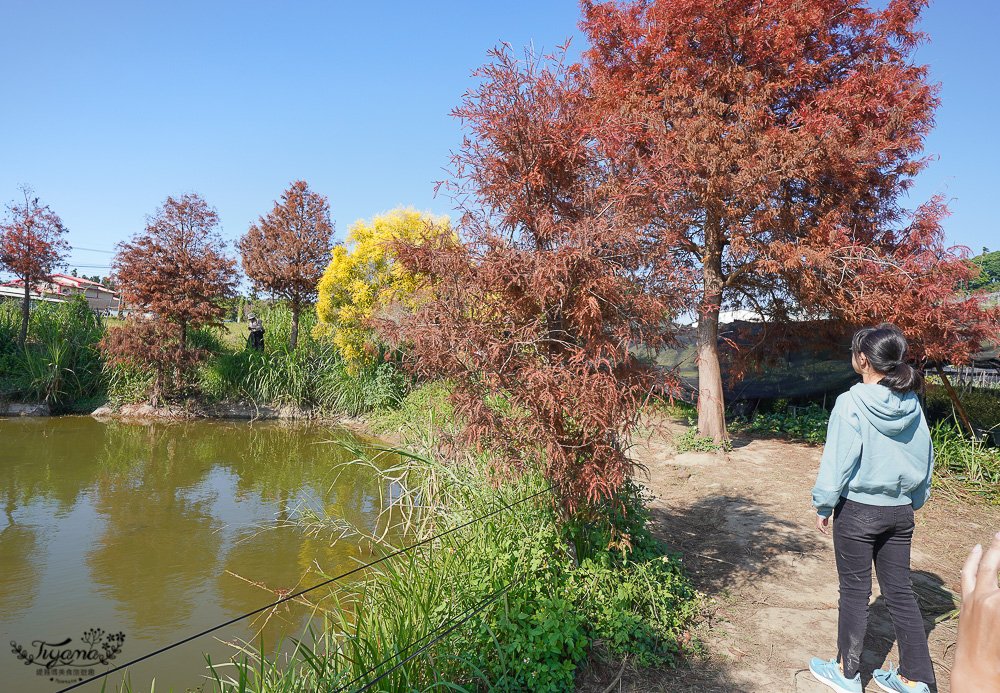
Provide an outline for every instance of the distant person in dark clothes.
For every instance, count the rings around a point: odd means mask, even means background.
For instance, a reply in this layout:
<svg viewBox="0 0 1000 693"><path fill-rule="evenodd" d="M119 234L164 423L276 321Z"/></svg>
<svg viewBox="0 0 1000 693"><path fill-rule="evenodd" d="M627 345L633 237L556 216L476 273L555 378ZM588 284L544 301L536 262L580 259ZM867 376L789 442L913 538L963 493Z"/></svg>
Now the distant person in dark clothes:
<svg viewBox="0 0 1000 693"><path fill-rule="evenodd" d="M264 328L262 322L253 314L249 314L248 328L250 333L250 347L261 352L264 348Z"/></svg>

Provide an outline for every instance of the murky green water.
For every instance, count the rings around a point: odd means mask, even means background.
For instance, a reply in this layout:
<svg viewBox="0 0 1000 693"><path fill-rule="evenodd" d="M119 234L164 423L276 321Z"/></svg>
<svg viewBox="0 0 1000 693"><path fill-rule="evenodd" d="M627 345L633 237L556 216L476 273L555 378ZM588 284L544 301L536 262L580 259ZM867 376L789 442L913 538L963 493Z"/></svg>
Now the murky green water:
<svg viewBox="0 0 1000 693"><path fill-rule="evenodd" d="M273 589L297 589L323 580L317 568L332 576L357 566L358 540L310 537L294 526L271 526L294 517L302 502L373 530L387 493L374 482L369 468L349 464L353 455L327 441L348 436L345 432L322 426L291 426L282 423L204 422L160 424L102 423L84 416L46 419L0 419L0 628L4 645L15 643L29 653L38 653L38 642L57 644L70 637L77 648L85 631L103 629L99 644L108 644L107 633L125 633L121 651L109 665L90 666L98 673L273 601L277 597L249 580ZM130 668L133 690L146 690L155 676L157 691L183 691L204 681L206 651L214 661L225 661L234 651L222 641L263 636L265 648L271 648L283 631L295 634L304 622L303 606L246 620ZM81 678L79 673L44 672L20 659L8 645L0 656L0 690L53 692ZM101 690L96 683L76 690L90 692Z"/></svg>

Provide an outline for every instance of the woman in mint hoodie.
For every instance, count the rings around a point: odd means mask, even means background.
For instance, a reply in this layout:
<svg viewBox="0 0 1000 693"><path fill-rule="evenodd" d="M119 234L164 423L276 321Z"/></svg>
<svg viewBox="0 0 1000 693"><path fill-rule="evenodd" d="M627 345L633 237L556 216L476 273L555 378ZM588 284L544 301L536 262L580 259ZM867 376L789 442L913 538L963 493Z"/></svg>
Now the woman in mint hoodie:
<svg viewBox="0 0 1000 693"><path fill-rule="evenodd" d="M879 583L893 622L900 653L900 668L874 671L875 684L887 692L926 693L935 679L920 613L910 585L910 551L915 513L928 499L933 463L933 450L929 432L916 392L922 388L922 375L905 362L908 345L901 331L890 323L859 330L852 339L852 364L863 380L838 398L830 417L826 443L811 500L817 511L817 528L826 535L833 515L833 536L840 591L837 659L828 662L814 657L809 668L819 681L842 693L862 693L859 669L867 622L873 561Z"/></svg>

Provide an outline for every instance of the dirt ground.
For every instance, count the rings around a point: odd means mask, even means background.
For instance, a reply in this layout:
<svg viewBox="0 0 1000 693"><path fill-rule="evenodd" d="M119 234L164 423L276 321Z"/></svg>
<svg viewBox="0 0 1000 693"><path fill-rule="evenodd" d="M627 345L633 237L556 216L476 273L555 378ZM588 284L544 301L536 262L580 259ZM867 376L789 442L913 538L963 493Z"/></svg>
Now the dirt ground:
<svg viewBox="0 0 1000 693"><path fill-rule="evenodd" d="M813 679L807 668L809 657L835 658L838 592L832 539L817 532L810 494L823 448L772 440L733 440L734 448L726 457L704 453L676 454L670 441L681 426L668 423L665 429L633 440L632 457L644 467L643 481L656 498L650 505L652 523L658 536L683 556L683 560L698 589L707 595L707 604L693 635L703 643L703 653L673 672L625 671L616 679L618 672L595 664L582 676L582 688L602 693L611 684L609 691L661 691L673 693L758 692L818 693L831 690ZM1000 526L1000 507L971 505L937 490L917 516L911 561L913 587L923 614L940 693L948 693L958 623L951 612L958 607L959 571L972 544L987 541ZM871 678L873 670L899 661L891 621L875 577L861 675L866 691L881 691Z"/></svg>

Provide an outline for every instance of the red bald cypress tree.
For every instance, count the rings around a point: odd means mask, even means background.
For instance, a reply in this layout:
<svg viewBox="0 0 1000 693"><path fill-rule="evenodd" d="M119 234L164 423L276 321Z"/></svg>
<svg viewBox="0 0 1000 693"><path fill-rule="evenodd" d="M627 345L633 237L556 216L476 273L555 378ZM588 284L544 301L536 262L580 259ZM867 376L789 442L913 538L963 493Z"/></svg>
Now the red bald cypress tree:
<svg viewBox="0 0 1000 693"><path fill-rule="evenodd" d="M47 206L41 204L30 187L24 185L21 189L24 200L22 204L15 203L8 207L9 217L0 226L0 266L14 274L23 285L22 320L17 344L23 346L26 338L30 312L30 292L35 283L48 278L54 267L64 261L69 246L62 237L67 231L60 217Z"/></svg>
<svg viewBox="0 0 1000 693"><path fill-rule="evenodd" d="M225 311L222 300L234 297L237 280L235 261L225 255L225 243L220 236L218 213L198 195L190 193L176 198L168 196L163 204L147 222L145 232L126 242L118 244L112 267L114 280L127 304L133 311L150 313L179 327L180 349L186 349L186 328L220 324Z"/></svg>
<svg viewBox="0 0 1000 693"><path fill-rule="evenodd" d="M333 230L327 198L310 190L305 181L295 181L285 192L268 215L259 219L238 242L243 268L257 290L270 292L289 301L292 313L290 349L294 350L297 344L299 316L302 307L316 300L319 281L330 258Z"/></svg>
<svg viewBox="0 0 1000 693"><path fill-rule="evenodd" d="M693 300L698 316L699 432L717 439L726 438L718 333L719 309L750 308L775 324L830 317L857 324L895 319L917 336L929 322L921 318L954 289L956 253L942 248L940 226L944 209L936 199L908 214L900 200L926 162L920 153L938 102L936 86L928 83L928 68L912 63L912 52L923 37L914 27L926 0L895 0L879 12L856 0L804 2L797 0L642 0L631 3L584 1L582 27L591 45L584 58L595 116L627 113L615 137L630 152L628 164L613 174L643 188L647 224L658 229L678 263L701 275ZM896 302L901 289L908 298Z"/></svg>
<svg viewBox="0 0 1000 693"><path fill-rule="evenodd" d="M197 363L205 355L201 351L180 347L180 325L163 318L141 314L131 314L125 323L108 328L100 343L102 354L109 365L138 369L151 369L153 374L152 384L149 394L149 401L152 406L160 406L167 391L166 375L171 369L176 376Z"/></svg>
<svg viewBox="0 0 1000 693"><path fill-rule="evenodd" d="M157 380L152 399L157 400L161 394L163 369L172 365L176 384L185 366L195 362L200 355L187 347L187 329L220 324L225 311L224 300L235 296L237 281L235 261L225 255L225 244L221 237L217 212L197 194L186 194L178 197L168 197L154 215L148 218L144 233L136 235L131 241L118 244L112 263L113 280L133 315L124 326L110 330L102 342L102 348L110 360L122 362L144 362L156 368Z"/></svg>
<svg viewBox="0 0 1000 693"><path fill-rule="evenodd" d="M632 471L625 441L644 400L658 383L655 371L639 361L630 349L642 343L654 347L670 342L669 317L675 312L678 274L652 238L618 211L619 192L601 184L604 153L596 148L578 75L558 62L529 57L518 62L506 46L491 53L493 61L474 74L480 84L453 113L463 121L469 133L454 161L458 198L467 203L459 227L462 243L447 229L428 229L424 244L396 243L395 253L402 266L424 279L426 301L416 313L382 326L385 336L409 343L409 365L420 373L451 380L458 413L467 422L466 441L490 450L510 473L543 461L546 477L556 486L567 514L590 508L615 494Z"/></svg>

